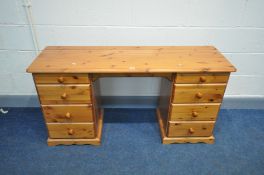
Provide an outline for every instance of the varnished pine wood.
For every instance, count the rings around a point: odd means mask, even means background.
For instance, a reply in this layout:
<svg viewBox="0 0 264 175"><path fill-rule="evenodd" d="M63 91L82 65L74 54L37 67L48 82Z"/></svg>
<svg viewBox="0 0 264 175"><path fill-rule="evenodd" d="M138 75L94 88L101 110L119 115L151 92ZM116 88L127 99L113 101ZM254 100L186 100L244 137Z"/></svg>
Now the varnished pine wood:
<svg viewBox="0 0 264 175"><path fill-rule="evenodd" d="M220 103L205 103L199 104L171 104L171 108L170 119L172 121L207 121L205 120L211 121L209 120L215 121L220 107Z"/></svg>
<svg viewBox="0 0 264 175"><path fill-rule="evenodd" d="M215 121L170 121L168 124L167 132L167 136L169 137L186 136L211 136L214 126Z"/></svg>
<svg viewBox="0 0 264 175"><path fill-rule="evenodd" d="M158 115L161 131L163 143L183 143L188 142L195 143L200 142L213 143L214 139L212 132L219 107L221 103L230 72L236 71L235 69L216 48L209 46L141 46L67 46L63 47L59 46L46 47L26 71L33 73L37 89L42 106L65 106L66 111L61 108L43 109L45 114L50 137L55 137L48 139L48 145L67 144L98 144L102 140L98 136L103 123L100 124L101 109L100 102L100 92L97 79L103 77L165 77L162 80L161 95L158 106ZM74 108L67 106L76 106L89 105L92 104L88 117L85 117L85 109L80 109L81 112ZM91 124L94 138L90 134L87 139L87 124ZM86 123L90 121L94 122L93 123Z"/></svg>
<svg viewBox="0 0 264 175"><path fill-rule="evenodd" d="M162 78L161 81L160 94L158 104L158 108L160 112L160 114L163 119L165 128L167 127L167 123L170 110L171 95L172 93L173 86L173 82L166 80L168 79Z"/></svg>
<svg viewBox="0 0 264 175"><path fill-rule="evenodd" d="M70 104L72 105L42 105L43 112L46 122L50 123L54 122L55 123L64 123L83 122L93 122L93 116L92 105L90 104L80 104L76 105Z"/></svg>
<svg viewBox="0 0 264 175"><path fill-rule="evenodd" d="M56 139L48 138L47 142L48 144L48 146L65 145L82 145L86 144L95 145L100 145L101 143L102 132L103 124L103 109L100 113L100 117L99 115L98 120L97 134L95 138L85 139Z"/></svg>
<svg viewBox="0 0 264 175"><path fill-rule="evenodd" d="M219 103L221 102L225 91L226 85L227 84L200 84L202 85L196 84L174 84L174 92L173 103L206 103L204 102L213 103Z"/></svg>
<svg viewBox="0 0 264 175"><path fill-rule="evenodd" d="M72 139L74 138L78 139L83 138L95 138L96 135L95 130L94 123L47 123L47 126L50 139L51 138L68 138Z"/></svg>
<svg viewBox="0 0 264 175"><path fill-rule="evenodd" d="M95 81L100 78L109 77L162 77L167 79L171 81L172 79L172 75L174 74L170 73L95 73L90 75L92 75L92 81Z"/></svg>
<svg viewBox="0 0 264 175"><path fill-rule="evenodd" d="M86 84L90 83L90 81L88 75L89 74L65 74L61 73L55 74L43 74L35 73L37 74L33 74L35 82L35 83L40 84Z"/></svg>
<svg viewBox="0 0 264 175"><path fill-rule="evenodd" d="M95 47L49 47L43 51L41 53L37 58L29 67L26 71L33 73L151 73L194 72L233 72L235 69L218 50L211 46L196 47L192 46L179 47L153 46L149 47L145 46L133 47L128 46L126 47L99 46Z"/></svg>
<svg viewBox="0 0 264 175"><path fill-rule="evenodd" d="M181 83L185 84L189 83L196 84L213 83L227 83L229 78L229 73L177 73L175 77L175 83Z"/></svg>
<svg viewBox="0 0 264 175"><path fill-rule="evenodd" d="M38 91L39 99L40 97L41 104L48 104L46 105L53 104L76 104L87 103L91 103L90 92L90 85L88 84L77 84L79 85L73 84L62 85L42 84L37 84L36 86Z"/></svg>
<svg viewBox="0 0 264 175"><path fill-rule="evenodd" d="M157 116L160 130L161 136L161 140L163 144L167 144L182 143L202 143L213 144L215 139L213 135L208 137L167 137L164 125L163 125L164 123L162 117L160 115L159 109L157 109Z"/></svg>
<svg viewBox="0 0 264 175"><path fill-rule="evenodd" d="M102 111L101 100L100 81L96 80L98 81L92 81L91 88L91 96L93 103L93 114L94 118L95 126L97 126L98 118L101 114L99 113Z"/></svg>

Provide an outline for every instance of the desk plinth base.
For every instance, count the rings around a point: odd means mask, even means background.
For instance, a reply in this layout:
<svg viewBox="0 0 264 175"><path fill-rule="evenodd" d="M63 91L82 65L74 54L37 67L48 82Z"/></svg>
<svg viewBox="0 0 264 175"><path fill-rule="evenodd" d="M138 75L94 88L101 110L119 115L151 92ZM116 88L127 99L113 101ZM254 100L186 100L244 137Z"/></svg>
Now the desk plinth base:
<svg viewBox="0 0 264 175"><path fill-rule="evenodd" d="M200 142L209 144L213 144L215 139L213 135L208 137L167 137L165 133L166 133L165 130L164 125L162 119L162 117L160 115L159 109L157 109L157 116L160 129L161 135L161 139L163 144L167 144L180 143L200 143Z"/></svg>
<svg viewBox="0 0 264 175"><path fill-rule="evenodd" d="M82 145L86 144L95 145L99 145L101 144L101 140L103 124L103 110L101 110L101 114L98 119L97 136L96 138L88 139L56 139L48 138L47 142L48 146L65 145Z"/></svg>

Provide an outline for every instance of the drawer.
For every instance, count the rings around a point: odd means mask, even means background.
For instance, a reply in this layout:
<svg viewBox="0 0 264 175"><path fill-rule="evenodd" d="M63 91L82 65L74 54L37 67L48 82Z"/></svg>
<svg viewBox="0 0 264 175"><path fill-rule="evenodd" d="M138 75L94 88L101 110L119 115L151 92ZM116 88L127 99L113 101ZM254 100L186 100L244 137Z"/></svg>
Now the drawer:
<svg viewBox="0 0 264 175"><path fill-rule="evenodd" d="M207 83L227 83L229 78L229 73L177 73L175 79L175 83L181 83L185 84L190 83L196 84Z"/></svg>
<svg viewBox="0 0 264 175"><path fill-rule="evenodd" d="M67 124L60 124L48 123L47 126L50 139L51 138L95 138L95 128L93 123L79 124L81 123Z"/></svg>
<svg viewBox="0 0 264 175"><path fill-rule="evenodd" d="M62 123L67 122L71 123L72 122L93 122L93 116L92 105L85 104L83 105L42 105L42 108L43 112L46 122L52 123L53 122L58 122Z"/></svg>
<svg viewBox="0 0 264 175"><path fill-rule="evenodd" d="M220 103L207 103L203 104L172 104L171 107L170 120L173 121L185 121L192 120L197 121L210 120L215 121L220 107Z"/></svg>
<svg viewBox="0 0 264 175"><path fill-rule="evenodd" d="M38 74L33 74L34 78L36 84L71 84L85 84L90 83L89 76L88 78L88 74L40 74L36 73Z"/></svg>
<svg viewBox="0 0 264 175"><path fill-rule="evenodd" d="M215 102L220 103L222 100L224 93L226 85L227 84L201 84L203 85L195 84L174 84L174 86L173 103L197 103L206 102L210 103Z"/></svg>
<svg viewBox="0 0 264 175"><path fill-rule="evenodd" d="M42 104L58 104L85 103L91 103L90 94L90 85L88 84L83 84L81 85L36 85L37 89L40 100Z"/></svg>
<svg viewBox="0 0 264 175"><path fill-rule="evenodd" d="M170 120L168 127L168 137L187 136L211 136L213 131L215 121L205 121L201 122L195 121L185 122L171 122Z"/></svg>

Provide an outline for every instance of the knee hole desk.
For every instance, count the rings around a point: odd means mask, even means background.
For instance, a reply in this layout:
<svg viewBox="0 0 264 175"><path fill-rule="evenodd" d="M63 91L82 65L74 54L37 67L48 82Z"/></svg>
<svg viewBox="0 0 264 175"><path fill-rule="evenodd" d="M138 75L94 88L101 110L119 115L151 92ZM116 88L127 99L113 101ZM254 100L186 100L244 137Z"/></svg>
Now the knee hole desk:
<svg viewBox="0 0 264 175"><path fill-rule="evenodd" d="M27 72L32 73L48 132L48 145L51 146L62 144L68 145L75 144L87 144L100 145L103 125L103 109L100 103L100 84L96 80L102 77L163 77L162 79L159 102L157 108L157 116L161 134L161 139L163 144L179 143L196 143L200 142L209 143L214 143L213 129L224 94L230 73L236 71L235 67L213 46L145 46L138 47L134 46L49 46L44 49L27 69Z"/></svg>

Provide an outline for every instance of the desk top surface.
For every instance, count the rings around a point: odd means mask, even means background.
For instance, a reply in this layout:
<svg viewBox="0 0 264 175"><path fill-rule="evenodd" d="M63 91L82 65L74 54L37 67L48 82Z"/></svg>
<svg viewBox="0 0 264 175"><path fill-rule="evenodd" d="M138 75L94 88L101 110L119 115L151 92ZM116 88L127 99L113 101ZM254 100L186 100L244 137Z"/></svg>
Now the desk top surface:
<svg viewBox="0 0 264 175"><path fill-rule="evenodd" d="M49 46L44 49L27 69L27 72L34 73L155 73L178 72L232 72L236 71L235 67L213 46Z"/></svg>

